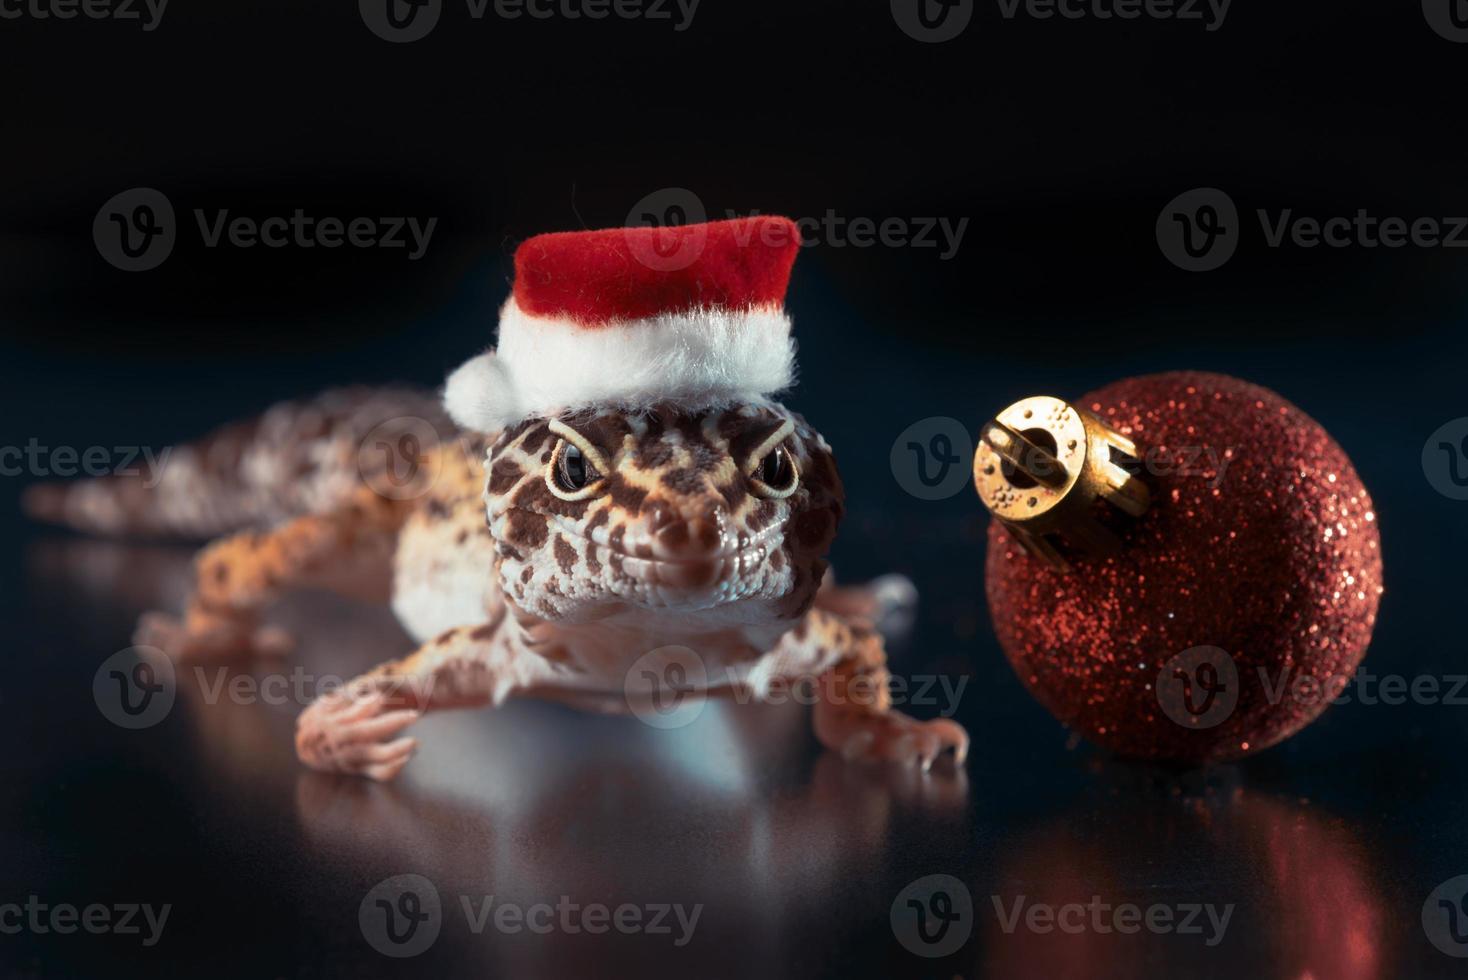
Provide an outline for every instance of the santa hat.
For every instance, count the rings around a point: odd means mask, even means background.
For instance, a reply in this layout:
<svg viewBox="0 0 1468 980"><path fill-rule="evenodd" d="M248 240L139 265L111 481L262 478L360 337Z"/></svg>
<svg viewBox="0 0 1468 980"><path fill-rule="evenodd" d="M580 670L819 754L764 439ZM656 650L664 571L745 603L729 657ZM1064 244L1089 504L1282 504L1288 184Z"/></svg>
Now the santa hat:
<svg viewBox="0 0 1468 980"><path fill-rule="evenodd" d="M593 407L640 408L662 403L695 410L768 396L794 383L794 346L783 302L800 239L796 225L787 218L762 216L704 224L545 234L526 240L516 252L514 291L501 312L497 347L466 362L449 377L444 398L446 409L459 426L490 432L529 417L551 417Z"/></svg>

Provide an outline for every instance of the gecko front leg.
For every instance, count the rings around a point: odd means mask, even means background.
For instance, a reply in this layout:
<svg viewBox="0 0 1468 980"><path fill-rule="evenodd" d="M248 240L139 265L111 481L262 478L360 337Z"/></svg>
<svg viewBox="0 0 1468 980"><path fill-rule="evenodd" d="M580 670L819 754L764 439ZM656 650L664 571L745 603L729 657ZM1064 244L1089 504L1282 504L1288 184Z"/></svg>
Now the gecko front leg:
<svg viewBox="0 0 1468 980"><path fill-rule="evenodd" d="M427 711L502 703L514 691L524 686L516 671L518 646L508 632L503 614L495 622L447 630L402 660L386 663L317 699L298 717L296 739L297 754L303 763L320 771L365 775L381 782L393 779L411 758L417 739L401 734Z"/></svg>
<svg viewBox="0 0 1468 980"><path fill-rule="evenodd" d="M340 594L378 601L387 599L396 536L411 507L411 502L389 500L364 487L353 494L343 506L325 514L301 516L267 532L245 531L214 542L201 551L195 561L196 585L182 618L161 612L149 612L141 618L133 639L136 644L158 647L180 659L206 659L243 653L285 654L292 642L284 631L261 623L263 613L286 592L296 588L323 587Z"/></svg>
<svg viewBox="0 0 1468 980"><path fill-rule="evenodd" d="M814 608L799 625L784 635L772 655L771 682L789 684L815 677L818 699L814 707L813 728L823 746L840 752L848 758L918 763L927 771L942 753L952 749L956 767L964 764L970 739L960 724L945 717L922 722L892 708L884 640L874 628L861 621L849 621L825 611Z"/></svg>

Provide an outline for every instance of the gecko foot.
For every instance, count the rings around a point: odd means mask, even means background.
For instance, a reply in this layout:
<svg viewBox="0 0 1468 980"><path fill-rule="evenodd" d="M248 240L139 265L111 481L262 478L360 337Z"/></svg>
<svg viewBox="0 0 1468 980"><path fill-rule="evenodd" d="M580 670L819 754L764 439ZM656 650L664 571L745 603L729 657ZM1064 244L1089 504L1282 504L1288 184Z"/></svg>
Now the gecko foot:
<svg viewBox="0 0 1468 980"><path fill-rule="evenodd" d="M918 592L911 580L900 574L885 575L861 585L851 586L837 586L833 575L828 573L817 596L816 606L848 619L862 620L871 623L888 640L898 640L910 635L915 621Z"/></svg>
<svg viewBox="0 0 1468 980"><path fill-rule="evenodd" d="M890 761L908 765L918 764L927 772L939 757L951 749L955 768L961 768L967 756L970 740L966 731L955 720L940 718L922 722L895 710L881 713L836 710L823 706L817 706L816 734L825 747L838 751L847 759L867 761Z"/></svg>
<svg viewBox="0 0 1468 980"><path fill-rule="evenodd" d="M389 781L396 777L413 755L418 740L410 736L395 737L421 717L421 710L395 707L390 692L378 690L366 693L343 689L323 696L308 707L297 720L296 752L303 763L319 771L363 775L378 781Z"/></svg>

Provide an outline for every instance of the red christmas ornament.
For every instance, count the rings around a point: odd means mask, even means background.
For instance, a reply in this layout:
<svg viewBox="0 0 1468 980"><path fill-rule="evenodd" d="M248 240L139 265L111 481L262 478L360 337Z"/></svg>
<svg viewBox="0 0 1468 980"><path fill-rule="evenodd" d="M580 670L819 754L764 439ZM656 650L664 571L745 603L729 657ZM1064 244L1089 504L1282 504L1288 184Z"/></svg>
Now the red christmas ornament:
<svg viewBox="0 0 1468 980"><path fill-rule="evenodd" d="M1348 685L1370 641L1382 588L1380 541L1372 502L1346 454L1321 426L1277 394L1239 379L1208 373L1176 372L1122 380L1070 403L1043 396L1017 402L985 426L975 458L975 485L996 519L989 530L987 596L999 642L1024 683L1063 723L1124 756L1195 763L1234 759L1275 744L1309 724Z"/></svg>

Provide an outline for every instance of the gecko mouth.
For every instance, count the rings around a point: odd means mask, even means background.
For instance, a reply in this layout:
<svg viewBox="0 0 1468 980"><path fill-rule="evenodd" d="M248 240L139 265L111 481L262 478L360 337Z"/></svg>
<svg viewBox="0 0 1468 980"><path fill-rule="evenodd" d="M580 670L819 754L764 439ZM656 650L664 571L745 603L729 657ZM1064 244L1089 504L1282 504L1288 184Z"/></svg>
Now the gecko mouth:
<svg viewBox="0 0 1468 980"><path fill-rule="evenodd" d="M762 548L692 559L669 559L643 558L613 551L614 571L619 567L622 574L649 586L681 592L716 590L722 585L730 585L749 578L752 572L765 562L767 555Z"/></svg>
<svg viewBox="0 0 1468 980"><path fill-rule="evenodd" d="M767 562L771 553L782 539L782 526L776 525L738 545L724 547L704 555L677 557L659 556L646 549L641 553L612 545L610 541L597 542L571 528L562 527L562 533L579 543L583 554L594 556L610 567L614 576L629 579L656 590L682 593L706 591L736 597L738 583L749 581L753 573Z"/></svg>

